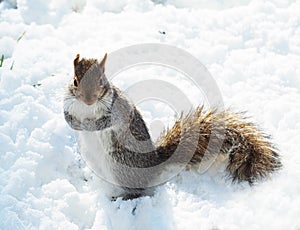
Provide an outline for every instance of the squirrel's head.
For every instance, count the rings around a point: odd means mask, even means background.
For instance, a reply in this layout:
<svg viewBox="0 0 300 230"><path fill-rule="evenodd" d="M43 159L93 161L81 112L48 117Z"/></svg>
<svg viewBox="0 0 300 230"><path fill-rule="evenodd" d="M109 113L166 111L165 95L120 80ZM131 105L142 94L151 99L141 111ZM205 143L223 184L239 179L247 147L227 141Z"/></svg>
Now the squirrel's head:
<svg viewBox="0 0 300 230"><path fill-rule="evenodd" d="M84 58L80 60L80 56L78 53L74 61L74 77L73 84L71 88L73 94L79 99L86 104L90 105L94 104L97 100L103 98L107 92L110 86L108 81L105 75L105 65L107 54L104 55L104 57L100 63L95 59L84 59Z"/></svg>

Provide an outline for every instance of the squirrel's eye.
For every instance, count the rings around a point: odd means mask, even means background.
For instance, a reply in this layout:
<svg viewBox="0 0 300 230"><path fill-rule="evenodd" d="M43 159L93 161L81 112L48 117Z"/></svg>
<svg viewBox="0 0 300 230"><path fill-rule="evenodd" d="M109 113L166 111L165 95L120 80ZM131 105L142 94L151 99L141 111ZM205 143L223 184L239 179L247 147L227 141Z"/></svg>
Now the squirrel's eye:
<svg viewBox="0 0 300 230"><path fill-rule="evenodd" d="M74 86L77 87L78 87L78 83L76 79L74 79Z"/></svg>

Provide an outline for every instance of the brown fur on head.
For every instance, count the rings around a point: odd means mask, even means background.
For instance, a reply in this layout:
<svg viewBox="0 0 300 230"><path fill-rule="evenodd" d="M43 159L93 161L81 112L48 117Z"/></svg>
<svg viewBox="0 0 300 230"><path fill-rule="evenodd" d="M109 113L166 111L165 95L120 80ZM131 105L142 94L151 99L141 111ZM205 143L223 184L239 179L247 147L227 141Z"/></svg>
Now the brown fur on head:
<svg viewBox="0 0 300 230"><path fill-rule="evenodd" d="M74 79L71 91L75 96L83 102L88 105L92 105L99 99L103 97L109 89L109 85L104 73L105 69L105 64L107 56L106 53L104 57L100 63L95 59L86 59L84 58L80 60L80 56L81 55L77 54L74 60Z"/></svg>

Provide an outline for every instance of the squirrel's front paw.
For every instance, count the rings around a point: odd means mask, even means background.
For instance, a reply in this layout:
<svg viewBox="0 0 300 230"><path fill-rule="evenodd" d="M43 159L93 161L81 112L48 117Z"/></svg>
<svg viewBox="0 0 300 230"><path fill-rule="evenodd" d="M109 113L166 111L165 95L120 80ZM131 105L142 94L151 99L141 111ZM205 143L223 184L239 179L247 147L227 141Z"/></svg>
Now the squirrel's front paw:
<svg viewBox="0 0 300 230"><path fill-rule="evenodd" d="M77 118L71 115L67 112L65 112L64 111L65 119L71 128L75 130L82 130L81 123L80 121L76 119Z"/></svg>
<svg viewBox="0 0 300 230"><path fill-rule="evenodd" d="M83 130L81 123L76 119L72 120L72 122L71 127L75 130L81 130L79 131Z"/></svg>
<svg viewBox="0 0 300 230"><path fill-rule="evenodd" d="M97 129L95 120L86 118L86 119L83 120L82 125L82 129L88 131L96 131Z"/></svg>

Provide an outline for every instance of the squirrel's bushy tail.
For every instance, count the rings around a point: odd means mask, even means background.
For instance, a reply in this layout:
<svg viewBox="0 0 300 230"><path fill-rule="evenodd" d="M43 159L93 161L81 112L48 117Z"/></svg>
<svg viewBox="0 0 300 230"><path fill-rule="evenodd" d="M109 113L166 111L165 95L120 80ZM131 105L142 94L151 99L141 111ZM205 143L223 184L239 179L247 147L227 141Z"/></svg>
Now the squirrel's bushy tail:
<svg viewBox="0 0 300 230"><path fill-rule="evenodd" d="M180 144L181 153L190 151L190 146L195 146L195 151L191 159L188 164L191 165L199 164L204 157L208 157L217 154L226 154L228 158L227 170L233 181L246 181L252 183L266 176L280 168L281 164L279 156L270 141L268 136L261 132L253 123L249 122L239 114L233 113L228 111L220 112L213 110L204 112L203 107L200 107L195 110L186 116L182 116L174 125L171 129L166 130L159 140L157 150L158 154L166 159L170 158ZM197 144L191 142L196 140L198 140Z"/></svg>

